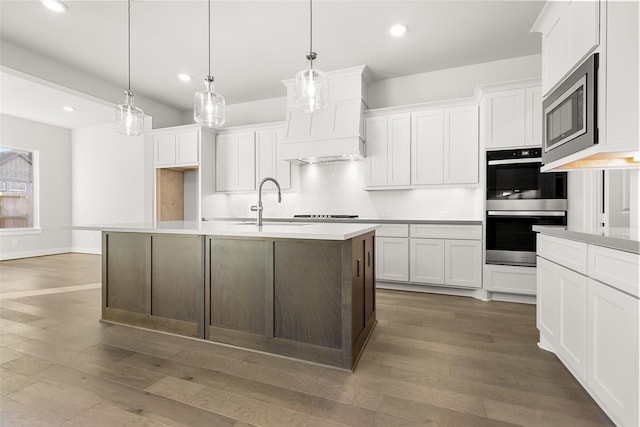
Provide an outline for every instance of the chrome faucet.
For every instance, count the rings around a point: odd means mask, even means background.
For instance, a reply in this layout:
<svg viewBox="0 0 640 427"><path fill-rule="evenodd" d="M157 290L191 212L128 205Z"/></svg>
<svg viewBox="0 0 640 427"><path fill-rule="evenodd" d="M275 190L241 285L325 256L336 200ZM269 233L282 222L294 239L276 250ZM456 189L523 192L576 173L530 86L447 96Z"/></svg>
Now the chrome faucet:
<svg viewBox="0 0 640 427"><path fill-rule="evenodd" d="M278 182L275 178L269 177L265 177L260 183L258 191L258 205L251 206L251 211L257 211L257 216L256 225L261 226L263 225L263 216L262 193L262 187L266 181L271 181L277 186L278 190L278 201L280 204L282 199L281 194L281 190L280 186Z"/></svg>

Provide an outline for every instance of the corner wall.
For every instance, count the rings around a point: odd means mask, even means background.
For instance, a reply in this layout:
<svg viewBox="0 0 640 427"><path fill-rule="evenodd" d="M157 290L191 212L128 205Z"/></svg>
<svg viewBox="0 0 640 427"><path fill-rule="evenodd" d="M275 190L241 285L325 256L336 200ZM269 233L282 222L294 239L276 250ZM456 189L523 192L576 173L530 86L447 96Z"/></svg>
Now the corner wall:
<svg viewBox="0 0 640 427"><path fill-rule="evenodd" d="M40 231L7 235L0 234L0 260L47 255L69 252L71 245L71 232L69 228L71 222L71 130L6 115L0 115L0 144L14 148L39 151L39 205Z"/></svg>

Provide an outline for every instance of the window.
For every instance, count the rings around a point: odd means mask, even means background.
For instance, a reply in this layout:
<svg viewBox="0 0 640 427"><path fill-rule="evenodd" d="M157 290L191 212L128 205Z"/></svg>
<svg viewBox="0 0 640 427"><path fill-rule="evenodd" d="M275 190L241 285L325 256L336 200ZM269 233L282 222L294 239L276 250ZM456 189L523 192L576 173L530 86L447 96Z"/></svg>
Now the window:
<svg viewBox="0 0 640 427"><path fill-rule="evenodd" d="M33 228L37 227L37 202L35 186L37 171L37 151L15 149L6 147L0 147L0 230Z"/></svg>

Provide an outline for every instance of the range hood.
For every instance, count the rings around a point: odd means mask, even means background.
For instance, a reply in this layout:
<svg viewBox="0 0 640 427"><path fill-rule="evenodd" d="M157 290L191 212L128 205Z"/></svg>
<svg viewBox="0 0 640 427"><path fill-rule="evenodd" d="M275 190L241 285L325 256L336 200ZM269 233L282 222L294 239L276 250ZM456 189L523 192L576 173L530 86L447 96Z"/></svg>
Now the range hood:
<svg viewBox="0 0 640 427"><path fill-rule="evenodd" d="M309 114L293 107L293 79L281 82L287 87L287 109L285 135L278 154L281 159L300 164L336 161L363 160L365 153L362 112L366 109L368 83L366 65L327 73L329 81L329 107Z"/></svg>

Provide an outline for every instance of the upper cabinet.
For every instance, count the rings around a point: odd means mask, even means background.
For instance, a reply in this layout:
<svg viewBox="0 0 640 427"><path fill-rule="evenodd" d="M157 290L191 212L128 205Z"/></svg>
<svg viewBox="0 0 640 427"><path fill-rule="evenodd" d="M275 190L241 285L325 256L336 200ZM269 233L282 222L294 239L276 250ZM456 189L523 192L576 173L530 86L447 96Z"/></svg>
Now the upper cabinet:
<svg viewBox="0 0 640 427"><path fill-rule="evenodd" d="M199 152L200 130L190 126L186 129L178 128L171 128L160 131L152 135L154 146L155 167L174 167L197 166L199 162Z"/></svg>
<svg viewBox="0 0 640 427"><path fill-rule="evenodd" d="M388 187L410 185L410 169L411 155L410 151L411 137L411 117L409 113L404 113L385 116L372 117L365 120L366 147L365 174L365 187L381 186Z"/></svg>
<svg viewBox="0 0 640 427"><path fill-rule="evenodd" d="M464 105L464 106L369 117L365 121L366 145L365 174L365 187L369 189L414 188L429 185L456 184L474 184L478 182L479 151L478 136L478 105Z"/></svg>
<svg viewBox="0 0 640 427"><path fill-rule="evenodd" d="M600 2L591 0L584 1L574 0L570 1L547 2L534 26L533 31L542 32L542 92L546 95L571 71L600 44Z"/></svg>
<svg viewBox="0 0 640 427"><path fill-rule="evenodd" d="M250 128L244 127L237 129L228 129L221 132L216 139L216 192L256 191L262 179L266 177L272 177L278 180L282 190L291 189L291 174L292 168L298 168L280 158L279 153L285 129L278 127ZM276 189L275 185L269 182L264 185L263 189Z"/></svg>
<svg viewBox="0 0 640 427"><path fill-rule="evenodd" d="M248 132L237 132L218 135L216 139L216 191L240 191L255 190L255 133L252 131Z"/></svg>
<svg viewBox="0 0 640 427"><path fill-rule="evenodd" d="M481 132L485 149L497 149L528 146L540 147L542 143L542 103L541 88L536 86L498 90L498 86L493 86L491 90L484 93L481 104Z"/></svg>

